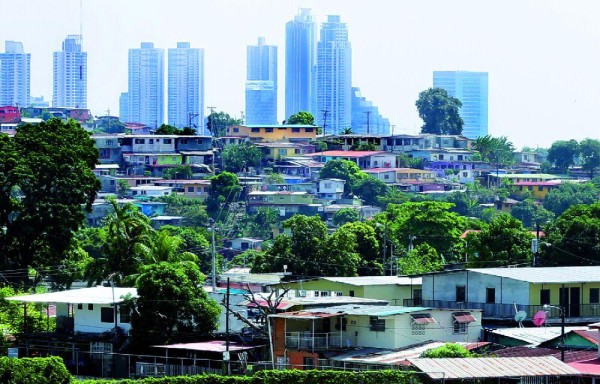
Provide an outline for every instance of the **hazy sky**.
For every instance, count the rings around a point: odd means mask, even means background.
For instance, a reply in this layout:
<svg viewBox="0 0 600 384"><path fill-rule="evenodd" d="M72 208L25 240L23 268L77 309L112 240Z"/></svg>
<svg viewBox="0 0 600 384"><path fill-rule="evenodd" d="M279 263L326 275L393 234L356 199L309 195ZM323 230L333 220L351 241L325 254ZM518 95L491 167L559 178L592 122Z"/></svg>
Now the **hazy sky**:
<svg viewBox="0 0 600 384"><path fill-rule="evenodd" d="M421 125L414 103L419 92L432 86L432 70L468 70L489 72L489 132L493 135L506 135L518 146L549 146L554 140L587 137L598 138L600 67L600 1L502 0L491 1L473 0L319 0L188 0L83 0L83 24L84 48L88 53L88 105L95 114L118 114L118 96L127 89L127 51L147 40L162 48L175 47L177 41L190 41L192 46L205 49L205 104L238 116L244 108L244 88L247 44L255 44L258 36L265 36L267 43L279 45L279 120L284 119L285 23L293 18L299 8L311 8L319 23L329 14L338 14L348 26L353 58L353 85L361 88L363 95L375 103L395 127L395 132L416 133ZM3 17L0 23L0 40L22 41L26 51L31 53L31 95L52 96L52 51L59 50L66 34L78 34L80 29L80 0L0 0L1 9L11 8L11 17Z"/></svg>

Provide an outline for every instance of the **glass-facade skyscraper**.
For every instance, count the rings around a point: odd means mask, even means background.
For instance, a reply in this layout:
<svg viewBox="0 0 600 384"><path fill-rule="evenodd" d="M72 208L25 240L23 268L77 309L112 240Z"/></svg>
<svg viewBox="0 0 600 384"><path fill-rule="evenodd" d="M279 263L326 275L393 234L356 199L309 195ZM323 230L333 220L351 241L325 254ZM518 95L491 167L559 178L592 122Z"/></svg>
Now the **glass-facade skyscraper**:
<svg viewBox="0 0 600 384"><path fill-rule="evenodd" d="M129 115L129 96L127 92L124 92L120 94L119 101L119 118L121 122L130 122Z"/></svg>
<svg viewBox="0 0 600 384"><path fill-rule="evenodd" d="M25 107L29 106L30 100L30 64L31 54L25 53L21 42L9 41L5 41L5 53L0 53L0 106L12 106Z"/></svg>
<svg viewBox="0 0 600 384"><path fill-rule="evenodd" d="M285 114L286 120L290 116L301 111L307 111L315 115L316 110L316 25L309 9L301 9L299 14L291 21L286 24L285 73Z"/></svg>
<svg viewBox="0 0 600 384"><path fill-rule="evenodd" d="M460 110L460 115L464 121L463 136L472 139L488 134L488 72L453 71L433 71L433 87L445 89L449 95L458 98L462 103L462 107Z"/></svg>
<svg viewBox="0 0 600 384"><path fill-rule="evenodd" d="M345 23L341 23L339 16L329 15L326 23L321 24L320 39L317 46L317 103L316 120L318 124L323 127L323 134L336 134L346 128L351 127L351 100L352 96L351 91L352 86L351 79L351 45L348 39L348 31Z"/></svg>
<svg viewBox="0 0 600 384"><path fill-rule="evenodd" d="M170 125L180 128L191 126L192 127L196 126L198 134L205 134L204 119L204 50L197 48L191 48L189 42L177 42L177 48L170 48L168 51L168 100L167 104L168 112L168 121Z"/></svg>
<svg viewBox="0 0 600 384"><path fill-rule="evenodd" d="M354 86L352 89L352 123L351 121L352 132L356 134L365 134L386 135L390 133L390 124L389 119L383 117L379 111L378 107L361 95L360 89Z"/></svg>
<svg viewBox="0 0 600 384"><path fill-rule="evenodd" d="M87 108L87 53L82 50L82 35L69 35L64 41L62 45L62 51L54 52L53 57L53 107Z"/></svg>
<svg viewBox="0 0 600 384"><path fill-rule="evenodd" d="M142 42L140 49L130 49L128 60L129 73L128 80L128 121L145 124L146 126L155 128L160 126L164 121L164 49L154 48L154 44L149 42Z"/></svg>
<svg viewBox="0 0 600 384"><path fill-rule="evenodd" d="M245 95L246 97L246 124L251 125L257 124L270 125L277 124L277 46L266 45L264 37L259 37L257 46L247 46L247 78Z"/></svg>

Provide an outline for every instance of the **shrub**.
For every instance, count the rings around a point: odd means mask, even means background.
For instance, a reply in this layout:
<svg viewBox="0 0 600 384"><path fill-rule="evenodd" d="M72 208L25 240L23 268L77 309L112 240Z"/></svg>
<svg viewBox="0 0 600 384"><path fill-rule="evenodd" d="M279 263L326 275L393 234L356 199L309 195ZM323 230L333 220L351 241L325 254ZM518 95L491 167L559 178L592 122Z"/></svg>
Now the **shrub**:
<svg viewBox="0 0 600 384"><path fill-rule="evenodd" d="M20 359L4 357L0 357L0 382L10 384L68 384L72 382L72 377L66 368L63 361L60 357L53 356L45 358L20 358Z"/></svg>

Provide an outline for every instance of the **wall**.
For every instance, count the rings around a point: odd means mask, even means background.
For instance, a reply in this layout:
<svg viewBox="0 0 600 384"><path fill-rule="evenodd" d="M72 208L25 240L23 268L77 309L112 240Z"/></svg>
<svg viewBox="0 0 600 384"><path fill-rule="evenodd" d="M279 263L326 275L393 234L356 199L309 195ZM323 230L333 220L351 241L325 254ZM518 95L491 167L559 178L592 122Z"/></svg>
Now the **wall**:
<svg viewBox="0 0 600 384"><path fill-rule="evenodd" d="M560 288L564 286L566 288L571 288L573 287L580 288L580 304L590 304L590 288L600 288L600 282L588 283L558 284L530 284L529 293L530 305L541 305L540 300L540 291L543 289L550 289L550 305L559 305L560 295ZM600 309L598 313L600 314Z"/></svg>
<svg viewBox="0 0 600 384"><path fill-rule="evenodd" d="M79 309L77 304L74 304L74 332L81 332L100 333L108 331L114 328L114 321L109 323L101 322L101 307L106 307L110 308L110 305L102 305L94 304L92 310L88 310L88 304L82 304L82 309ZM121 323L119 314L117 316L117 325L127 332L131 329L131 323Z"/></svg>
<svg viewBox="0 0 600 384"><path fill-rule="evenodd" d="M358 297L364 297L364 287L341 283L324 280L314 280L302 282L286 283L285 286L289 287L293 290L297 290L316 291L314 290L323 291L334 292L338 291L343 293L343 296L351 296L349 291L353 291L353 296ZM330 296L333 296L333 293L330 293Z"/></svg>

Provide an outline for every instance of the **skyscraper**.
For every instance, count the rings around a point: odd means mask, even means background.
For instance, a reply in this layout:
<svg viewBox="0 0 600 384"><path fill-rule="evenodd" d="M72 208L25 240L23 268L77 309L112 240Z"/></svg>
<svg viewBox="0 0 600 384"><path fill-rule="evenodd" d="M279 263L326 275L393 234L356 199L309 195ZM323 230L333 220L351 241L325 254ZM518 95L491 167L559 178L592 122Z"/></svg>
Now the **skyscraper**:
<svg viewBox="0 0 600 384"><path fill-rule="evenodd" d="M351 45L348 39L348 31L345 23L341 23L339 16L330 15L321 28L319 41L317 47L317 101L316 122L323 127L323 134L333 134L351 126Z"/></svg>
<svg viewBox="0 0 600 384"><path fill-rule="evenodd" d="M352 132L356 134L367 134L386 135L390 133L390 124L389 119L383 117L379 111L378 107L361 95L360 89L356 87L352 87L352 117L351 124Z"/></svg>
<svg viewBox="0 0 600 384"><path fill-rule="evenodd" d="M286 47L285 56L286 60L285 75L285 118L301 111L307 111L316 114L316 25L313 18L310 14L310 9L301 9L300 14L286 24Z"/></svg>
<svg viewBox="0 0 600 384"><path fill-rule="evenodd" d="M62 51L54 52L53 57L53 106L60 107L87 108L87 53L82 51L82 35L68 35L62 45Z"/></svg>
<svg viewBox="0 0 600 384"><path fill-rule="evenodd" d="M168 53L168 120L169 124L179 128L190 126L196 126L198 133L205 134L205 128L203 123L204 119L204 49L190 48L190 42L177 42L177 48L169 48Z"/></svg>
<svg viewBox="0 0 600 384"><path fill-rule="evenodd" d="M480 136L484 136L488 134L488 72L450 71L433 71L433 87L445 89L449 95L458 98L462 103L462 107L460 110L460 115L464 121L463 136L471 139L475 139Z"/></svg>
<svg viewBox="0 0 600 384"><path fill-rule="evenodd" d="M29 106L30 96L30 53L24 53L22 42L5 41L5 53L0 53L0 106L12 106L25 107Z"/></svg>
<svg viewBox="0 0 600 384"><path fill-rule="evenodd" d="M119 118L121 122L130 122L129 115L129 94L126 92L124 92L120 94L119 101Z"/></svg>
<svg viewBox="0 0 600 384"><path fill-rule="evenodd" d="M246 95L246 124L261 124L268 125L277 123L277 46L266 45L264 37L259 37L257 46L247 46L247 70Z"/></svg>
<svg viewBox="0 0 600 384"><path fill-rule="evenodd" d="M128 118L130 122L135 122L144 124L149 127L158 128L164 121L164 49L154 48L154 44L149 42L143 42L140 49L129 49L128 104Z"/></svg>

